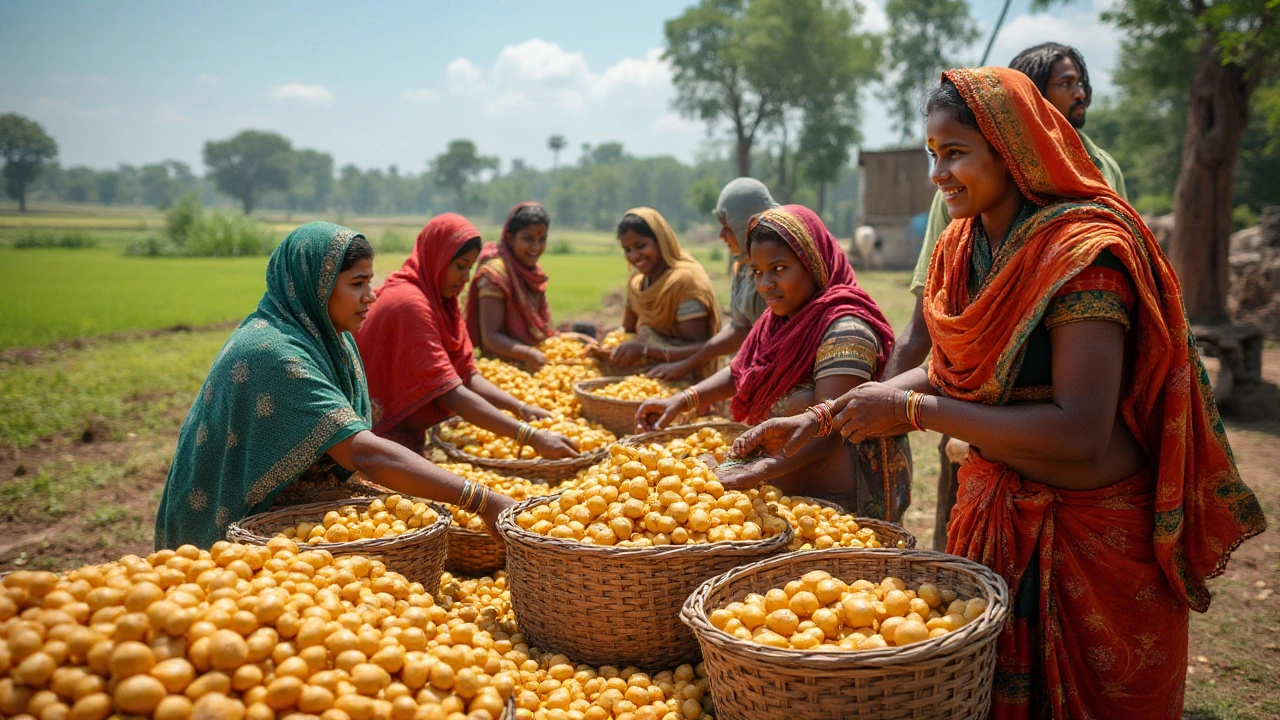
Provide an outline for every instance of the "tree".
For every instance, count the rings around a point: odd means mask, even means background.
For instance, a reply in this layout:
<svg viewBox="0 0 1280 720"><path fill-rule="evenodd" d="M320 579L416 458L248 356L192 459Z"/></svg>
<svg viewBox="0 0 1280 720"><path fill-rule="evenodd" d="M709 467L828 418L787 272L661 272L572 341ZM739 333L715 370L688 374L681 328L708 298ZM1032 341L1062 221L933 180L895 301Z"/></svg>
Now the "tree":
<svg viewBox="0 0 1280 720"><path fill-rule="evenodd" d="M451 140L447 150L430 161L430 175L437 186L451 189L456 193L459 212L465 213L467 205L466 196L466 187L468 183L478 179L482 173L488 170L495 170L498 166L498 158L478 155L476 146L471 140Z"/></svg>
<svg viewBox="0 0 1280 720"><path fill-rule="evenodd" d="M568 145L563 135L559 134L553 134L548 140L548 147L553 153L553 170L558 169L558 161L559 153Z"/></svg>
<svg viewBox="0 0 1280 720"><path fill-rule="evenodd" d="M702 216L708 216L713 212L718 202L721 185L716 178L708 176L701 178L689 186L686 196L687 203Z"/></svg>
<svg viewBox="0 0 1280 720"><path fill-rule="evenodd" d="M187 164L175 160L170 160L144 166L139 171L138 183L145 202L159 209L165 209L172 205L180 196L195 190L195 179Z"/></svg>
<svg viewBox="0 0 1280 720"><path fill-rule="evenodd" d="M330 154L311 149L300 149L293 152L292 160L292 182L285 196L288 209L294 211L305 209L320 212L328 207L334 183L334 161Z"/></svg>
<svg viewBox="0 0 1280 720"><path fill-rule="evenodd" d="M203 151L204 161L219 191L240 200L245 214L251 213L257 200L262 194L271 190L287 191L292 180L293 151L290 141L276 133L246 130L227 140L206 142Z"/></svg>
<svg viewBox="0 0 1280 720"><path fill-rule="evenodd" d="M97 193L99 202L109 205L113 204L120 195L123 179L120 171L106 171L98 174L97 179Z"/></svg>
<svg viewBox="0 0 1280 720"><path fill-rule="evenodd" d="M825 211L827 186L837 181L850 159L850 147L861 138L855 117L840 112L840 108L833 106L807 115L805 125L800 138L799 152L802 158L802 173L817 185L816 213L821 217Z"/></svg>
<svg viewBox="0 0 1280 720"><path fill-rule="evenodd" d="M39 176L45 162L56 158L58 151L57 144L38 123L13 113L0 116L0 154L6 162L3 171L6 195L18 200L20 212L26 212L26 197L28 185Z"/></svg>
<svg viewBox="0 0 1280 720"><path fill-rule="evenodd" d="M888 0L884 9L889 21L886 48L886 61L893 74L885 89L884 97L891 105L892 113L904 143L914 138L922 123L921 102L926 92L938 84L941 71L960 65L947 50L962 47L977 38L978 30L971 17L967 0Z"/></svg>
<svg viewBox="0 0 1280 720"><path fill-rule="evenodd" d="M1228 255L1232 221L1234 179L1240 146L1250 119L1250 102L1257 90L1280 70L1280 3L1275 0L1220 0L1210 3L1205 0L1123 0L1104 16L1128 33L1127 46L1145 52L1148 59L1175 65L1177 56L1167 51L1194 46L1194 69L1191 73L1180 164L1174 194L1175 225L1169 241L1169 257L1181 280L1186 311L1193 324L1217 324L1227 321ZM1148 72L1168 72L1157 65Z"/></svg>

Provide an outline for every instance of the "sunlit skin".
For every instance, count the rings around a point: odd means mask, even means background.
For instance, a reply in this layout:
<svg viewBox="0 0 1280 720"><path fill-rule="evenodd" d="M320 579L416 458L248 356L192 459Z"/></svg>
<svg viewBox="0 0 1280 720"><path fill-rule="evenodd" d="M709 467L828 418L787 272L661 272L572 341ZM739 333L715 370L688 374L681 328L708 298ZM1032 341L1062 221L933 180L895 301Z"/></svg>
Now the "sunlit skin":
<svg viewBox="0 0 1280 720"><path fill-rule="evenodd" d="M444 298L453 298L461 294L470 278L471 270L479 255L479 249L468 252L452 260L446 268L444 279L441 288L441 293Z"/></svg>
<svg viewBox="0 0 1280 720"><path fill-rule="evenodd" d="M662 256L657 240L629 230L619 235L619 240L627 262L646 277L647 282L652 282L661 276L668 268Z"/></svg>
<svg viewBox="0 0 1280 720"><path fill-rule="evenodd" d="M725 244L731 255L735 257L741 254L741 246L732 228L727 225L722 223L721 231L718 236Z"/></svg>
<svg viewBox="0 0 1280 720"><path fill-rule="evenodd" d="M372 286L373 270L372 257L358 261L350 269L340 272L327 304L327 312L333 326L338 333L346 332L355 333L360 329L372 304L377 300Z"/></svg>
<svg viewBox="0 0 1280 720"><path fill-rule="evenodd" d="M1081 129L1085 126L1088 100L1088 95L1085 86L1080 83L1081 75L1071 58L1063 58L1053 64L1044 96L1068 121L1075 129Z"/></svg>
<svg viewBox="0 0 1280 720"><path fill-rule="evenodd" d="M800 259L786 243L770 240L754 240L749 247L750 265L757 291L774 314L783 317L790 317L800 310L817 292L818 287Z"/></svg>
<svg viewBox="0 0 1280 720"><path fill-rule="evenodd" d="M1003 159L991 146L979 130L958 121L946 112L935 112L929 115L927 126L927 147L933 162L931 180L943 194L952 219L980 217L991 244L996 247L1003 239L1023 202L1023 197Z"/></svg>
<svg viewBox="0 0 1280 720"><path fill-rule="evenodd" d="M543 224L528 225L515 233L512 239L512 243L515 257L527 268L534 268L545 251L547 242L548 226Z"/></svg>
<svg viewBox="0 0 1280 720"><path fill-rule="evenodd" d="M645 277L646 285L659 279L669 268L661 253L657 240L627 229L618 237L627 262ZM660 360L666 362L683 359L696 352L697 347L691 347L663 350L635 341L627 341L615 348L607 357L614 363L626 367L646 359ZM705 317L679 323L679 334L682 340L701 343L710 337L710 323ZM629 308L624 311L623 328L628 332L635 332L638 318Z"/></svg>

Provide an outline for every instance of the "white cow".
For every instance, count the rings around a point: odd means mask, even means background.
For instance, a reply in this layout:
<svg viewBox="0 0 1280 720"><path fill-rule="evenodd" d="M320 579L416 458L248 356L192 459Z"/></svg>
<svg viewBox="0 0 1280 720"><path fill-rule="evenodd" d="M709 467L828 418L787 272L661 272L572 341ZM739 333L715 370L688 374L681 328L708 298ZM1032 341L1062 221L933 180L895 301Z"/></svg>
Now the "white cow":
<svg viewBox="0 0 1280 720"><path fill-rule="evenodd" d="M878 269L883 267L884 263L883 252L883 240L875 228L868 225L857 226L854 236L854 246L861 260L862 267L870 269Z"/></svg>

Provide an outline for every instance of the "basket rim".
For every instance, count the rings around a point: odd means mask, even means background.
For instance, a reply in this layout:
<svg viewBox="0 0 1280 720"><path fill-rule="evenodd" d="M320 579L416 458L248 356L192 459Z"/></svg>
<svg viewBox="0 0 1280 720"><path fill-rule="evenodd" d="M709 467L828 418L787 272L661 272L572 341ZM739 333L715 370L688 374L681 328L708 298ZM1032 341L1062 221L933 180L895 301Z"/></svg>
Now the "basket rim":
<svg viewBox="0 0 1280 720"><path fill-rule="evenodd" d="M517 544L533 549L570 554L591 555L616 558L661 560L675 556L730 555L738 554L755 556L764 551L787 547L795 532L787 522L785 531L774 537L757 540L642 547L625 547L590 545L574 540L553 538L528 531L516 524L515 516L529 508L559 498L563 492L527 499L503 511L497 521L498 532L507 544Z"/></svg>
<svg viewBox="0 0 1280 720"><path fill-rule="evenodd" d="M701 642L711 643L723 651L750 658L757 662L781 665L780 670L789 668L818 671L876 669L932 660L960 648L968 649L993 641L1003 630L1010 603L1007 583L998 574L979 563L957 556L929 550L885 548L830 548L800 553L789 553L737 567L704 582L686 599L679 617L695 634ZM806 650L775 648L739 638L714 627L710 622L706 606L711 592L757 570L791 564L818 565L826 558L843 556L861 557L898 556L910 562L940 563L969 574L986 593L987 606L979 617L958 630L906 646L869 650Z"/></svg>
<svg viewBox="0 0 1280 720"><path fill-rule="evenodd" d="M294 542L299 545L299 550L341 550L346 551L367 549L375 551L393 547L409 542L431 538L447 532L452 520L452 513L445 504L435 501L425 500L438 514L437 520L429 526L414 529L402 534L387 538L367 538L339 543L325 542L311 544ZM369 505L375 498L365 498L353 498L343 502L327 501L285 507L256 514L230 524L227 531L228 540L233 530L255 541L261 539L264 546L273 536L264 536L245 527L248 522L264 523L279 517L301 513L310 514L321 510L332 509L348 505Z"/></svg>
<svg viewBox="0 0 1280 720"><path fill-rule="evenodd" d="M519 470L537 468L539 472L568 468L575 470L595 464L607 456L609 449L608 445L588 453L583 453L576 457L553 460L539 457L530 459L483 458L465 453L455 445L440 438L438 431L447 424L460 424L466 421L460 417L452 417L431 426L428 434L432 442L453 459L458 462L465 462L479 467L493 469L507 469L514 474L519 475Z"/></svg>
<svg viewBox="0 0 1280 720"><path fill-rule="evenodd" d="M664 429L651 431L628 436L617 441L621 444L635 447L649 444L655 442L661 442L659 438L669 436L684 436L705 427L716 429L729 428L741 428L743 432L751 426L733 421L708 421L671 425Z"/></svg>

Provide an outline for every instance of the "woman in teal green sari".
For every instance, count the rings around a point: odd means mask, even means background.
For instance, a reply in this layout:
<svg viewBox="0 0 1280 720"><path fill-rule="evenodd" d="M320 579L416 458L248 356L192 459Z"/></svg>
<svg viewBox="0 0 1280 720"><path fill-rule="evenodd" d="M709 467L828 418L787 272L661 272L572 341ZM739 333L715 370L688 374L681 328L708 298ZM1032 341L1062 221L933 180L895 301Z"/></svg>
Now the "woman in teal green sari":
<svg viewBox="0 0 1280 720"><path fill-rule="evenodd" d="M373 250L362 235L331 223L313 222L297 228L276 248L267 266L267 290L255 311L244 320L222 348L183 425L158 512L155 535L156 548L173 548L187 543L206 548L224 537L229 523L280 505L318 498L322 493L334 498L367 494L346 480L357 470L372 482L401 493L477 509L490 527L512 500L446 472L404 447L373 435L363 366L352 333L358 330L375 298L371 285Z"/></svg>

